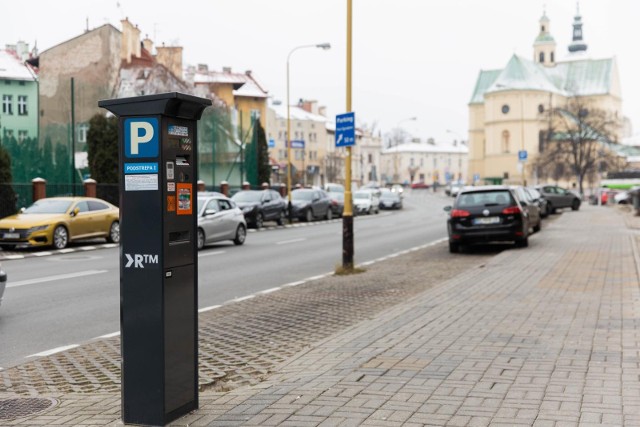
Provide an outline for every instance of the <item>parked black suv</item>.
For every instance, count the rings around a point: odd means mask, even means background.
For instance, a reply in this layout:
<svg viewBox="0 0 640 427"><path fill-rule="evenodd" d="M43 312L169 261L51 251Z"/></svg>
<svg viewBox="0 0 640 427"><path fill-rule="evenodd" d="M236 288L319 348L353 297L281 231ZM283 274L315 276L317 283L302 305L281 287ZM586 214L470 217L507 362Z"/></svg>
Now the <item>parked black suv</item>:
<svg viewBox="0 0 640 427"><path fill-rule="evenodd" d="M277 191L269 189L264 190L243 190L236 193L231 198L243 212L247 223L257 229L263 226L264 221L275 220L278 225L283 225L287 215L287 203L280 195Z"/></svg>
<svg viewBox="0 0 640 427"><path fill-rule="evenodd" d="M468 187L462 190L455 199L453 206L448 206L444 208L449 214L447 225L449 237L449 248L451 253L457 253L462 245L477 243L502 242L514 242L517 247L527 247L530 224L528 215L519 201L514 190L506 186L481 186L479 187Z"/></svg>

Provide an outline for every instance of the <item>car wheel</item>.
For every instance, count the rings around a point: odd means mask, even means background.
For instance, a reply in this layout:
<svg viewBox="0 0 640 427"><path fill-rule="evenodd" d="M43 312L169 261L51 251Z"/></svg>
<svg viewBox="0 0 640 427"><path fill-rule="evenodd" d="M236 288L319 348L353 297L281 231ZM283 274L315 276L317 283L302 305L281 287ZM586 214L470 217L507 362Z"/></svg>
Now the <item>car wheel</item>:
<svg viewBox="0 0 640 427"><path fill-rule="evenodd" d="M53 236L53 245L55 249L64 249L68 243L69 237L67 229L64 226L60 225L54 229Z"/></svg>
<svg viewBox="0 0 640 427"><path fill-rule="evenodd" d="M457 253L460 251L460 247L459 243L455 243L449 242L449 252L452 253Z"/></svg>
<svg viewBox="0 0 640 427"><path fill-rule="evenodd" d="M370 206L367 211L367 215L371 215L372 214L372 210Z"/></svg>
<svg viewBox="0 0 640 427"><path fill-rule="evenodd" d="M326 215L326 220L330 221L330 219L331 221L333 217L333 213L330 207L329 209L328 207Z"/></svg>
<svg viewBox="0 0 640 427"><path fill-rule="evenodd" d="M547 215L549 215L555 213L556 210L555 209L550 202L548 202L546 207L546 211Z"/></svg>
<svg viewBox="0 0 640 427"><path fill-rule="evenodd" d="M515 245L516 247L521 248L528 247L528 237L524 237L524 238L517 240L516 239Z"/></svg>
<svg viewBox="0 0 640 427"><path fill-rule="evenodd" d="M259 229L263 227L263 223L264 221L262 213L257 213L256 216L254 224L256 229Z"/></svg>
<svg viewBox="0 0 640 427"><path fill-rule="evenodd" d="M205 234L203 230L199 228L198 227L197 234L197 249L200 250L204 248L205 244Z"/></svg>
<svg viewBox="0 0 640 427"><path fill-rule="evenodd" d="M533 227L533 231L535 232L539 232L541 229L541 221L539 221L538 224Z"/></svg>
<svg viewBox="0 0 640 427"><path fill-rule="evenodd" d="M235 245L241 245L245 242L246 238L246 229L243 225L239 225L236 232L236 235L233 241Z"/></svg>
<svg viewBox="0 0 640 427"><path fill-rule="evenodd" d="M285 224L286 216L286 214L284 210L282 210L277 220L277 225L282 226Z"/></svg>
<svg viewBox="0 0 640 427"><path fill-rule="evenodd" d="M308 208L305 214L305 220L306 222L310 222L313 221L313 214L311 208Z"/></svg>
<svg viewBox="0 0 640 427"><path fill-rule="evenodd" d="M120 239L120 234L119 221L114 221L111 225L109 231L108 238L107 236L107 241L111 243L119 243Z"/></svg>
<svg viewBox="0 0 640 427"><path fill-rule="evenodd" d="M575 211L579 210L580 206L580 201L578 199L574 199L573 203L572 201L571 209L574 211Z"/></svg>

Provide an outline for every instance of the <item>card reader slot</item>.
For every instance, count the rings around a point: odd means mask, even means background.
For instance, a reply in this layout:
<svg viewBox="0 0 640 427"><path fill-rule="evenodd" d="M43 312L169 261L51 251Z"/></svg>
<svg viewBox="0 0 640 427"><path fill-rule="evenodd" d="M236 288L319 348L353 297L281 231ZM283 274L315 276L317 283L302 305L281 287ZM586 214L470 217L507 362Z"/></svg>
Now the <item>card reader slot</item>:
<svg viewBox="0 0 640 427"><path fill-rule="evenodd" d="M185 156L187 155L183 156L177 156L175 162L176 166L189 166L189 156Z"/></svg>
<svg viewBox="0 0 640 427"><path fill-rule="evenodd" d="M170 232L169 235L169 245L171 246L180 244L189 243L190 241L190 235L189 231L179 231L175 232Z"/></svg>

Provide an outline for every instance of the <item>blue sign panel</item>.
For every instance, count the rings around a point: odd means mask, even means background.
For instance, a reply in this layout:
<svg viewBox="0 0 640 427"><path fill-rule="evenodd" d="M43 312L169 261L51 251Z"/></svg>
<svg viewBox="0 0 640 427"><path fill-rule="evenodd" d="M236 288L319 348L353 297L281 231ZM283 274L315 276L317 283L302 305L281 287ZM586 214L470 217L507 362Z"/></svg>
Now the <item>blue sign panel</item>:
<svg viewBox="0 0 640 427"><path fill-rule="evenodd" d="M305 148L305 141L303 140L292 140L290 141L291 145L291 148Z"/></svg>
<svg viewBox="0 0 640 427"><path fill-rule="evenodd" d="M268 148L275 148L275 140L272 138L268 140Z"/></svg>
<svg viewBox="0 0 640 427"><path fill-rule="evenodd" d="M480 181L480 174L474 174L473 178L474 182L476 182Z"/></svg>
<svg viewBox="0 0 640 427"><path fill-rule="evenodd" d="M128 158L151 158L158 157L159 149L159 127L157 118L129 118L124 120L124 133L125 155Z"/></svg>
<svg viewBox="0 0 640 427"><path fill-rule="evenodd" d="M335 143L336 147L344 147L351 146L355 145L355 112L350 112L342 114L336 116L336 124Z"/></svg>
<svg viewBox="0 0 640 427"><path fill-rule="evenodd" d="M124 163L124 174L141 174L154 173L158 173L158 163Z"/></svg>
<svg viewBox="0 0 640 427"><path fill-rule="evenodd" d="M518 159L521 161L526 161L527 159L527 154L528 154L526 150L519 150L518 153Z"/></svg>

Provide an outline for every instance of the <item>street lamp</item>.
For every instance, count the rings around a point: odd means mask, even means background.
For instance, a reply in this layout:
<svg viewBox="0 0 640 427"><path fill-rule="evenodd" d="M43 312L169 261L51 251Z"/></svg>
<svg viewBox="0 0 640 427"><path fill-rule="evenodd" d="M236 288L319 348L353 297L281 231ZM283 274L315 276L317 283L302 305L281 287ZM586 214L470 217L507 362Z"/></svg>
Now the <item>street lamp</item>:
<svg viewBox="0 0 640 427"><path fill-rule="evenodd" d="M286 72L287 82L287 134L285 139L287 146L287 184L288 208L289 222L292 223L292 209L291 186L291 142L290 119L290 59L292 54L299 49L308 48L320 48L327 51L331 47L330 43L320 43L322 44L303 45L295 47L288 53L287 60L287 68Z"/></svg>

